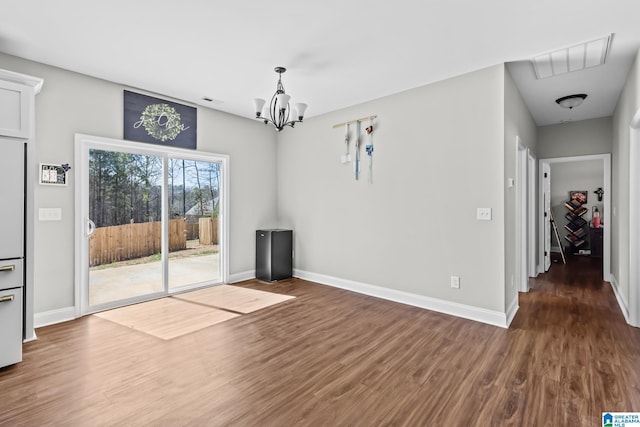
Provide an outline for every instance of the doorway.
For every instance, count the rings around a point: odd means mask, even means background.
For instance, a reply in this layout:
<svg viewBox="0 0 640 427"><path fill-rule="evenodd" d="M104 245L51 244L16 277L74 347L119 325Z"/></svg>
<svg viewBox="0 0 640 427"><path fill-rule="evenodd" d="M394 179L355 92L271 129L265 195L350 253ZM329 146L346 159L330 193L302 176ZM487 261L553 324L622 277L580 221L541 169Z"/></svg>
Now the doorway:
<svg viewBox="0 0 640 427"><path fill-rule="evenodd" d="M564 227L560 219L565 217L565 210L563 201L569 199L569 194L557 195L552 188L552 181L554 174L554 167L563 164L570 165L574 174L581 170L588 170L590 166L598 170L598 179L602 184L603 191L602 200L598 200L598 196L593 193L596 188L572 188L572 190L584 191L588 193L587 205L589 209L586 218L591 219L591 208L595 205L600 207L604 226L602 230L603 240L602 245L602 280L610 281L610 227L606 223L611 219L610 206L611 158L610 154L591 155L545 159L540 159L540 188L539 201L540 205L539 242L540 246L539 255L540 263L539 272L544 273L549 269L552 263L552 251L551 246L553 231L550 225L551 214L555 214L556 223L560 236L568 233L563 233ZM567 243L562 241L556 245L564 245Z"/></svg>
<svg viewBox="0 0 640 427"><path fill-rule="evenodd" d="M166 296L181 291L226 282L228 273L227 249L227 194L228 158L223 156L153 145L81 135L76 135L76 260L76 316Z"/></svg>
<svg viewBox="0 0 640 427"><path fill-rule="evenodd" d="M516 202L516 259L515 278L518 292L529 292L529 277L535 277L535 262L536 250L535 227L535 188L536 160L535 156L529 148L525 146L520 137L516 136Z"/></svg>

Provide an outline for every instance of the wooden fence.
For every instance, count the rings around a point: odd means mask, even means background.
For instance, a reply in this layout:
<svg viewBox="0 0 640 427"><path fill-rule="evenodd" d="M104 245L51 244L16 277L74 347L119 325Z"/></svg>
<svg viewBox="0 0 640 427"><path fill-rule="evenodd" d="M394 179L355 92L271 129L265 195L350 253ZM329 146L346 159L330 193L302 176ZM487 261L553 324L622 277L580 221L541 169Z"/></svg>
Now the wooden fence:
<svg viewBox="0 0 640 427"><path fill-rule="evenodd" d="M217 218L205 217L207 218L199 218L197 223L186 223L186 240L193 240L198 239L200 244L207 245L218 244L218 225ZM200 230L203 230L203 235L200 234Z"/></svg>
<svg viewBox="0 0 640 427"><path fill-rule="evenodd" d="M130 224L97 228L89 240L90 250L89 254L90 266L95 266L153 255L161 252L161 222L149 222L151 223ZM169 251L186 249L186 225L184 219L174 219L169 222Z"/></svg>
<svg viewBox="0 0 640 427"><path fill-rule="evenodd" d="M203 218L199 218L199 233L198 231L199 239L199 243L202 245L213 245L218 244L218 219L211 217L205 217Z"/></svg>
<svg viewBox="0 0 640 427"><path fill-rule="evenodd" d="M187 240L191 240L198 239L199 237L199 224L197 223L187 223L186 226L186 238Z"/></svg>

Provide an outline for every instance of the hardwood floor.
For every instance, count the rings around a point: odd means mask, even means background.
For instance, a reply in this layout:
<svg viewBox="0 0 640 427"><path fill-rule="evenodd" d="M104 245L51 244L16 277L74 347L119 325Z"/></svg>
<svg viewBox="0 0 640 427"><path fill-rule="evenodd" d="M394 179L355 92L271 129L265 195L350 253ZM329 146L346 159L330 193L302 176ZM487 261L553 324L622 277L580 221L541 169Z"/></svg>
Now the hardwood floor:
<svg viewBox="0 0 640 427"><path fill-rule="evenodd" d="M0 371L0 425L129 426L151 425L176 426L342 426L407 425L497 426L600 425L602 411L640 411L640 330L627 326L609 285L601 281L591 258L578 258L569 266L554 264L549 272L532 281L532 292L521 294L519 312L508 330L294 279L272 284L250 281L242 286L297 296L288 301L166 342L93 316L37 330L39 340L24 345L24 362Z"/></svg>

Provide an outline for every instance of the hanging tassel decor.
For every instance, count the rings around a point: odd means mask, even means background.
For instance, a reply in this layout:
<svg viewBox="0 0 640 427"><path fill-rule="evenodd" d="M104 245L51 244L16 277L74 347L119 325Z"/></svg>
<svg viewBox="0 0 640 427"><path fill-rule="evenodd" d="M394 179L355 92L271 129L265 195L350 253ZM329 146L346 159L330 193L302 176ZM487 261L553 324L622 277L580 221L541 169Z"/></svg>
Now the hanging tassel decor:
<svg viewBox="0 0 640 427"><path fill-rule="evenodd" d="M360 134L361 130L360 121L356 122L355 145L355 160L354 164L355 180L359 180L360 166Z"/></svg>
<svg viewBox="0 0 640 427"><path fill-rule="evenodd" d="M373 140L373 120L371 117L369 120L369 126L365 128L365 130L369 137L369 143L365 147L366 152L369 158L369 168L368 181L371 185L373 183L372 172L372 162L373 157L372 157L374 149Z"/></svg>
<svg viewBox="0 0 640 427"><path fill-rule="evenodd" d="M349 150L349 123L345 123L345 133L344 140L346 148L346 153L341 156L341 162L344 164L349 163L351 162L351 158Z"/></svg>
<svg viewBox="0 0 640 427"><path fill-rule="evenodd" d="M355 157L353 164L355 180L359 180L360 176L360 145L361 123L368 120L368 125L365 129L368 136L369 134L369 140L365 148L367 154L369 158L369 163L368 182L372 184L373 180L372 168L373 166L373 153L374 149L373 140L373 120L377 118L377 115L372 115L366 117L334 125L333 128L345 127L345 133L344 140L346 148L346 152L341 157L341 162L344 164L352 162L349 146L350 140L354 140L355 152ZM350 124L355 123L355 131L353 136L350 135Z"/></svg>

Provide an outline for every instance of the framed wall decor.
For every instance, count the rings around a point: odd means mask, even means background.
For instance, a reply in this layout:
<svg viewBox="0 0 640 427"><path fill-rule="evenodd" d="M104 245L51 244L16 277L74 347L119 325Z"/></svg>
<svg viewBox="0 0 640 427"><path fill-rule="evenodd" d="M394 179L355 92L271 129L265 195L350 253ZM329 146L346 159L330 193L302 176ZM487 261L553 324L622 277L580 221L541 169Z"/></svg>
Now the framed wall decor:
<svg viewBox="0 0 640 427"><path fill-rule="evenodd" d="M581 204L583 204L587 203L588 197L588 191L584 190L585 191L570 191L570 200L574 200L580 203Z"/></svg>
<svg viewBox="0 0 640 427"><path fill-rule="evenodd" d="M68 186L67 173L70 168L67 164L63 165L59 165L51 164L40 163L39 168L39 182L41 185L64 186Z"/></svg>
<svg viewBox="0 0 640 427"><path fill-rule="evenodd" d="M124 140L144 142L182 148L197 149L197 112L196 108L149 96L124 90Z"/></svg>

